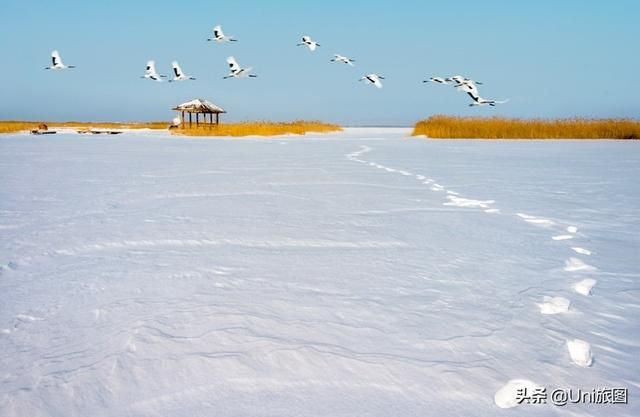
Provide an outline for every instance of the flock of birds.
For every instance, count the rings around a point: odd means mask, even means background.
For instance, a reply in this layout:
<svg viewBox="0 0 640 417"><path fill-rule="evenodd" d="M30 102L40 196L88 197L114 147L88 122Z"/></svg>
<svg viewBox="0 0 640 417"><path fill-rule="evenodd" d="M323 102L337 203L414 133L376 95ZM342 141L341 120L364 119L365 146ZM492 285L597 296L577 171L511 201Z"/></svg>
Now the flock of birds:
<svg viewBox="0 0 640 417"><path fill-rule="evenodd" d="M479 94L479 91L477 85L482 85L482 82L472 80L472 79L464 77L460 75L455 75L447 78L437 77L431 77L428 79L423 81L423 83L427 83L431 82L444 85L452 83L457 90L467 93L472 99L470 106L485 106L483 105L495 106L498 104L503 104L509 101L508 99L504 100L491 100L482 98Z"/></svg>
<svg viewBox="0 0 640 417"><path fill-rule="evenodd" d="M435 76L423 81L423 83L433 83L445 85L453 85L456 90L466 93L472 100L469 106L494 106L508 102L510 100L494 100L482 98L477 87L483 83L459 75L444 78ZM242 67L233 56L229 56L226 60L229 70L229 74L223 77L224 79L235 78L256 78L257 74L252 74L252 67ZM162 79L168 76L157 73L154 60L148 60L144 75L140 77L162 83ZM224 34L221 25L216 25L213 29L213 37L206 40L218 43L237 42L236 38ZM173 77L169 82L195 80L196 78L185 74L177 61L172 61ZM54 50L51 54L52 65L44 69L62 70L76 67L72 65L65 65L62 60L58 51ZM378 88L383 88L382 81L385 77L375 73L362 76L358 81L364 81ZM321 45L308 35L304 35L298 46L306 47L313 53ZM330 61L336 63L342 63L353 67L355 60L343 55L335 54Z"/></svg>

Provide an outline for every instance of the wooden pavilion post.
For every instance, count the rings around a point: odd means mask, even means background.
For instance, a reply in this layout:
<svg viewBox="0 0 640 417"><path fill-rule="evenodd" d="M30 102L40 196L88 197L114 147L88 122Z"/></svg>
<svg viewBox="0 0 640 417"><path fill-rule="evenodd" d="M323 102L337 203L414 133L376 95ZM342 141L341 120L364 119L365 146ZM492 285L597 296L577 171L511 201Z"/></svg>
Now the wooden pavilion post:
<svg viewBox="0 0 640 417"><path fill-rule="evenodd" d="M189 126L191 129L192 125L192 114L193 113L189 112Z"/></svg>
<svg viewBox="0 0 640 417"><path fill-rule="evenodd" d="M216 112L216 125L220 124L219 123L219 113Z"/></svg>
<svg viewBox="0 0 640 417"><path fill-rule="evenodd" d="M185 112L183 111L181 112L182 116L181 121L182 126L184 126L185 122Z"/></svg>

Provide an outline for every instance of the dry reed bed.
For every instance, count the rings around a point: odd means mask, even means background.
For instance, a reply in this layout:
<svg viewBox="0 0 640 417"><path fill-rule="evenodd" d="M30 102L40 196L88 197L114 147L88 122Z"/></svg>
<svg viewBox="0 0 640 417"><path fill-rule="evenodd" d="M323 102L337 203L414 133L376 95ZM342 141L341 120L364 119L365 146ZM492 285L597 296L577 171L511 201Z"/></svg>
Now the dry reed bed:
<svg viewBox="0 0 640 417"><path fill-rule="evenodd" d="M341 126L315 121L271 122L248 122L224 124L210 126L203 124L189 128L185 126L172 130L175 135L198 136L231 136L235 137L248 136L272 136L290 134L322 133L333 132L342 130ZM76 128L80 130L99 129L167 129L169 124L165 122L131 123L103 122L44 122L51 131L60 128ZM37 129L42 122L18 121L0 121L0 133L12 133Z"/></svg>
<svg viewBox="0 0 640 417"><path fill-rule="evenodd" d="M324 133L340 131L343 129L338 125L314 121L274 122L264 122L257 122L225 123L211 126L202 124L198 127L193 126L192 128L185 127L173 130L174 134L193 136L230 136L234 137L247 136L271 136L291 134L303 135L307 133Z"/></svg>
<svg viewBox="0 0 640 417"><path fill-rule="evenodd" d="M415 126L413 136L424 135L430 138L473 139L640 139L640 122L632 119L583 119L579 118L550 120L542 119L526 119L467 117L455 117L438 115L418 122Z"/></svg>
<svg viewBox="0 0 640 417"><path fill-rule="evenodd" d="M58 128L100 129L167 129L170 123L164 122L130 123L108 122L78 122L74 121L62 122L48 122L26 121L0 121L0 133L12 133L37 129L39 125L43 123L47 125L50 130L54 130Z"/></svg>

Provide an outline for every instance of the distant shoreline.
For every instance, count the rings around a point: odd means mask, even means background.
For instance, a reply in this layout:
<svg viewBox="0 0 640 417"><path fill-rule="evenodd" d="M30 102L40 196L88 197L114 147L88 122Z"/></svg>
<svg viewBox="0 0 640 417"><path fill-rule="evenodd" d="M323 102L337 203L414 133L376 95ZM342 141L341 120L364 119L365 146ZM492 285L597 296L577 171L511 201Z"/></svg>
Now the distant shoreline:
<svg viewBox="0 0 640 417"><path fill-rule="evenodd" d="M76 121L54 122L24 121L0 121L0 134L21 133L52 133L56 131L63 133L119 133L144 130L165 131L175 136L203 137L228 137L302 135L309 133L328 133L341 131L345 128L378 129L413 129L409 137L421 137L432 140L443 139L464 140L640 140L640 121L629 119L521 119L490 117L461 117L437 115L416 123L414 127L390 125L372 125L342 126L330 123L303 120L287 122L253 121L212 125L201 123L170 128L170 123L158 121L152 122L82 122Z"/></svg>
<svg viewBox="0 0 640 417"><path fill-rule="evenodd" d="M342 127L336 124L313 121L298 120L290 122L279 122L257 121L212 125L203 123L180 126L172 126L167 122L78 122L74 121L62 122L18 121L0 121L0 134L28 132L42 134L55 132L60 129L65 132L90 133L120 133L133 130L148 130L165 131L177 136L198 136L203 137L226 136L236 137L249 136L275 136L291 134L302 135L309 133L324 133L341 131Z"/></svg>
<svg viewBox="0 0 640 417"><path fill-rule="evenodd" d="M71 121L61 122L39 121L22 121L9 120L5 121L0 121L0 134L5 133L13 133L28 132L40 129L42 125L46 125L47 130L64 129L73 129L86 130L90 129L103 130L131 130L150 129L157 130L168 129L169 123L165 122L87 122Z"/></svg>

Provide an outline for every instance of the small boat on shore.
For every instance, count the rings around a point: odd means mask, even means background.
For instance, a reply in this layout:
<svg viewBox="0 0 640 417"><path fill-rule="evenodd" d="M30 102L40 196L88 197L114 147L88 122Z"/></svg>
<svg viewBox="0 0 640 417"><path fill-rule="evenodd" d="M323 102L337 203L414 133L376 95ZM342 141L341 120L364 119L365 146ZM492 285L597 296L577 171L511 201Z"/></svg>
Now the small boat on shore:
<svg viewBox="0 0 640 417"><path fill-rule="evenodd" d="M44 123L40 123L36 129L32 129L30 132L35 135L50 134L55 134L58 132L51 130L49 130L48 125Z"/></svg>

